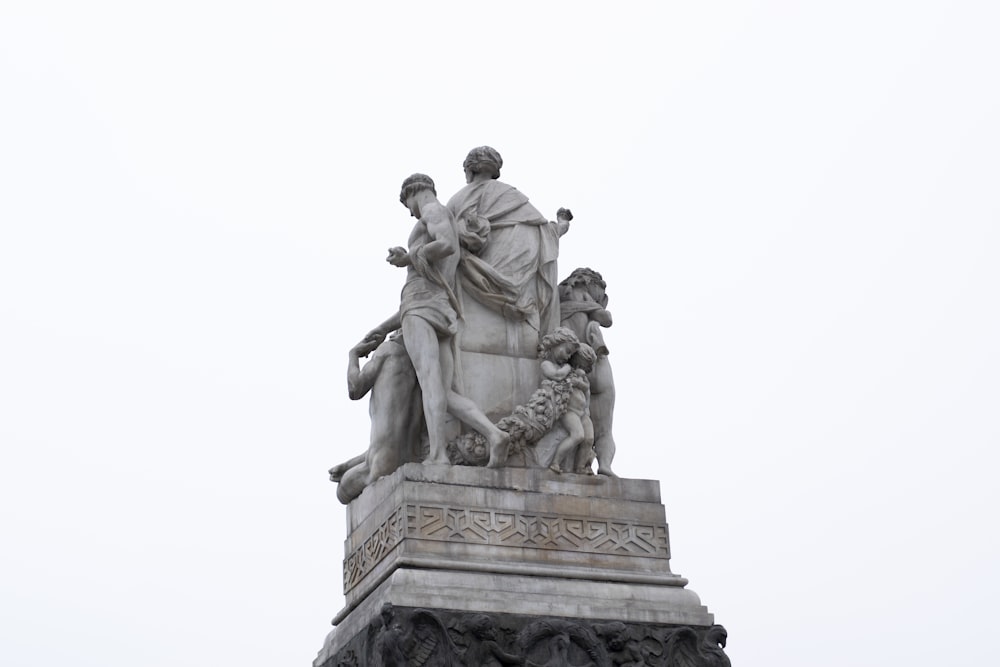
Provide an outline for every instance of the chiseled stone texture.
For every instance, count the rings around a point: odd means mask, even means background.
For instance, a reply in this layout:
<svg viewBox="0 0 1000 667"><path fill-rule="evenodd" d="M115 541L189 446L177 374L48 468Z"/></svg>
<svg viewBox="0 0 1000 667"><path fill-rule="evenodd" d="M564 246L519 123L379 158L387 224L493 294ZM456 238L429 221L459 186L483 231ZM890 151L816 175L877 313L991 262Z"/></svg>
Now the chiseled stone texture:
<svg viewBox="0 0 1000 667"><path fill-rule="evenodd" d="M345 543L344 582L347 605L333 621L338 627L328 644L334 651L372 621L386 601L398 606L587 619L610 619L627 622L709 627L714 621L695 593L684 588L688 581L670 571L668 531L657 482L570 474L558 475L546 469L493 469L412 463L377 481L348 507L348 537Z"/></svg>
<svg viewBox="0 0 1000 667"><path fill-rule="evenodd" d="M623 622L611 619L587 619L492 612L467 612L458 610L421 608L385 604L377 617L340 642L338 634L331 635L314 662L314 667L356 667L378 665L407 665L484 667L491 665L573 666L611 667L647 665L651 667L732 667L724 651L728 634L721 625L703 626L656 623Z"/></svg>
<svg viewBox="0 0 1000 667"><path fill-rule="evenodd" d="M407 567L681 586L687 582L670 572L668 531L657 482L572 474L556 475L544 469L489 469L472 467L407 464L366 490L348 509L349 534L345 543L344 588L348 606L356 604L397 567Z"/></svg>

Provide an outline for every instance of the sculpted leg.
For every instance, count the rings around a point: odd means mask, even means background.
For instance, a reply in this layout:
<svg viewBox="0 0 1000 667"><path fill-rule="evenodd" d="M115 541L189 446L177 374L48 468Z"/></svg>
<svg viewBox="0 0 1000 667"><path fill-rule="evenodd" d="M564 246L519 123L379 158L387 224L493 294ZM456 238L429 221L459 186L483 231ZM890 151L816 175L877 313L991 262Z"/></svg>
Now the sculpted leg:
<svg viewBox="0 0 1000 667"><path fill-rule="evenodd" d="M374 441L367 459L367 484L373 483L382 477L395 471L402 463L399 449L400 443L396 443L383 439L376 443Z"/></svg>
<svg viewBox="0 0 1000 667"><path fill-rule="evenodd" d="M550 469L558 473L564 472L560 463L572 452L574 452L572 459L575 463L575 449L585 439L585 430L581 419L578 415L571 413L566 413L561 420L561 424L567 431L568 435L558 445ZM573 463L569 463L571 472Z"/></svg>
<svg viewBox="0 0 1000 667"><path fill-rule="evenodd" d="M598 465L598 474L614 477L618 477L610 468L616 452L616 447L612 432L612 427L615 398L615 388L610 363L606 356L601 356L598 361L591 376L591 416L594 424L595 438L595 448Z"/></svg>
<svg viewBox="0 0 1000 667"><path fill-rule="evenodd" d="M463 396L451 389L454 372L454 359L450 341L442 341L439 355L442 361L442 370L448 391L447 396L448 411L465 424L475 430L486 438L490 449L490 457L487 467L500 467L506 459L509 435L491 422L474 401Z"/></svg>
<svg viewBox="0 0 1000 667"><path fill-rule="evenodd" d="M337 490L337 496L339 501L344 504L348 504L360 495L369 483L369 467L367 463L363 461L362 463L351 468L345 472L340 480Z"/></svg>
<svg viewBox="0 0 1000 667"><path fill-rule="evenodd" d="M340 482L347 471L356 466L363 463L366 459L366 454L361 454L354 457L345 462L336 465L329 469L330 480L333 482Z"/></svg>
<svg viewBox="0 0 1000 667"><path fill-rule="evenodd" d="M506 460L509 441L509 435L491 422L473 401L451 390L448 395L448 407L450 412L461 421L474 429L485 437L489 445L490 457L486 467L501 467Z"/></svg>
<svg viewBox="0 0 1000 667"><path fill-rule="evenodd" d="M415 369L421 391L429 441L429 454L423 463L449 463L446 450L445 417L447 406L447 394L442 376L442 370L439 350L440 346L437 333L429 323L418 317L411 316L403 318L402 325L404 344Z"/></svg>
<svg viewBox="0 0 1000 667"><path fill-rule="evenodd" d="M594 452L595 436L593 423L591 417L584 417L582 421L584 429L584 438L577 449L574 464L574 472L581 474L593 474L592 466L594 458Z"/></svg>

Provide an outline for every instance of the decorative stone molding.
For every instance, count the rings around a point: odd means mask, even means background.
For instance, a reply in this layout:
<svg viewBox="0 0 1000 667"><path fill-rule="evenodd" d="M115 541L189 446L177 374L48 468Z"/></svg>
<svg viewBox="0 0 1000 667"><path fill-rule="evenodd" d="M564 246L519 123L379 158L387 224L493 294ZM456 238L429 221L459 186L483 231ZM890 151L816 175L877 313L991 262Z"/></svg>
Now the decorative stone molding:
<svg viewBox="0 0 1000 667"><path fill-rule="evenodd" d="M398 507L392 513L372 534L365 539L362 545L344 559L344 591L349 591L358 583L402 541L406 527L406 516L402 507Z"/></svg>
<svg viewBox="0 0 1000 667"><path fill-rule="evenodd" d="M666 525L643 525L627 521L571 516L544 515L497 509L473 509L424 504L416 505L406 505L407 536L422 539L524 548L571 550L580 553L598 553L620 555L638 555L669 559L669 548Z"/></svg>
<svg viewBox="0 0 1000 667"><path fill-rule="evenodd" d="M404 539L410 539L519 548L572 551L576 553L650 557L660 559L670 559L668 532L666 524L653 524L578 516L550 515L501 509L476 509L421 503L397 507L386 520L344 560L344 589L349 592Z"/></svg>

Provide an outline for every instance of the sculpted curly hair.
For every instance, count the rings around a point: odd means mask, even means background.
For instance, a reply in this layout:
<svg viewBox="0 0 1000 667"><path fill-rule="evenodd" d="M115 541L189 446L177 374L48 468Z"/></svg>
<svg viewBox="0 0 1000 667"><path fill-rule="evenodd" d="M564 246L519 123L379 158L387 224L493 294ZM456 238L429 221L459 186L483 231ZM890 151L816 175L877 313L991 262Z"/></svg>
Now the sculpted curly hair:
<svg viewBox="0 0 1000 667"><path fill-rule="evenodd" d="M499 178L501 168L504 163L498 151L489 146L481 146L471 150L468 154L463 164L463 168L471 170L474 173L488 173L493 180Z"/></svg>
<svg viewBox="0 0 1000 667"><path fill-rule="evenodd" d="M563 343L573 343L578 350L581 342L573 331L566 327L559 327L551 333L544 336L540 342L538 348L538 358L544 358L550 350Z"/></svg>

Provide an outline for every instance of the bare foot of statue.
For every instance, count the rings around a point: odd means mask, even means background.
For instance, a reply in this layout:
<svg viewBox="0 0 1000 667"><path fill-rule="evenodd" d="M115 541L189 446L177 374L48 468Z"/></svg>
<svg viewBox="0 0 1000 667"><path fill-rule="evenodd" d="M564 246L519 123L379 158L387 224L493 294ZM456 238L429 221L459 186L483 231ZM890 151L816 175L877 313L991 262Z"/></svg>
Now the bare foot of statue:
<svg viewBox="0 0 1000 667"><path fill-rule="evenodd" d="M558 474L560 474L563 472L560 466L556 463L552 463L549 467L550 470Z"/></svg>
<svg viewBox="0 0 1000 667"><path fill-rule="evenodd" d="M603 468L599 467L597 475L602 475L613 478L618 478L618 475L612 472L610 468Z"/></svg>
<svg viewBox="0 0 1000 667"><path fill-rule="evenodd" d="M425 465L439 464L443 464L447 465L451 463L450 459L448 457L446 452L440 452L437 456L428 455L428 457L421 462Z"/></svg>
<svg viewBox="0 0 1000 667"><path fill-rule="evenodd" d="M498 428L494 427L491 433L487 435L490 449L490 453L489 460L486 467L491 468L499 468L505 463L507 458L510 435Z"/></svg>

